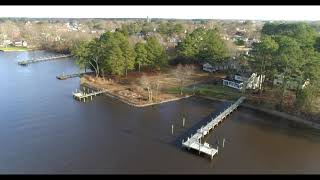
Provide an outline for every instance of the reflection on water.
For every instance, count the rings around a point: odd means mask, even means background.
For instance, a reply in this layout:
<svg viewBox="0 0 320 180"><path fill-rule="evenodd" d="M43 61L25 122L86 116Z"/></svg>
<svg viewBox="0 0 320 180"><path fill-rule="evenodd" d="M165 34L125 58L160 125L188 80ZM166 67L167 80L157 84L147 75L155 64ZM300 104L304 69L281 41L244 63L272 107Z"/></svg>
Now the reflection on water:
<svg viewBox="0 0 320 180"><path fill-rule="evenodd" d="M17 62L26 58L50 55L43 50L33 52L0 52L0 73L1 77L0 110L1 117L0 122L0 173L316 173L320 172L320 158L318 154L320 150L319 131L298 128L293 123L247 109L241 108L228 117L221 125L206 137L206 141L213 146L219 145L219 153L212 161L207 157L190 152L181 148L181 140L187 137L227 105L198 98L192 98L145 108L134 108L108 97L100 96L89 102L83 103L76 101L72 98L72 91L79 88L79 78L68 79L62 81L55 78L58 74L79 72L72 59L51 61L40 63L31 64L25 67L19 66ZM186 126L182 128L182 114L186 114ZM222 138L226 138L225 147L221 148ZM171 135L171 127L174 123L174 135Z"/></svg>

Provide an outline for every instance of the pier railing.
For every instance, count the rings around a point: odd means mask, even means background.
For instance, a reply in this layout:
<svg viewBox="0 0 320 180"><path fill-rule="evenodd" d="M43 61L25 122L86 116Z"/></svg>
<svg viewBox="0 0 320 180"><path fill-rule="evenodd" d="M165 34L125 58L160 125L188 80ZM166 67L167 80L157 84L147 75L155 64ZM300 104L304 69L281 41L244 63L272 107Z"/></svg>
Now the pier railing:
<svg viewBox="0 0 320 180"><path fill-rule="evenodd" d="M52 56L40 57L31 59L20 61L17 63L20 65L27 65L27 64L39 62L52 60L61 58L70 57L73 55L69 54L63 54L61 55Z"/></svg>
<svg viewBox="0 0 320 180"><path fill-rule="evenodd" d="M182 139L182 146L185 147L197 150L200 152L204 153L211 156L211 160L212 159L214 155L218 153L218 146L217 149L210 147L210 145L206 143L202 144L201 139L208 134L210 130L214 129L218 124L230 114L245 100L245 97L240 97L237 101L217 116L207 123L207 125L197 130L196 134L192 135L191 133L191 137L186 140L185 143Z"/></svg>

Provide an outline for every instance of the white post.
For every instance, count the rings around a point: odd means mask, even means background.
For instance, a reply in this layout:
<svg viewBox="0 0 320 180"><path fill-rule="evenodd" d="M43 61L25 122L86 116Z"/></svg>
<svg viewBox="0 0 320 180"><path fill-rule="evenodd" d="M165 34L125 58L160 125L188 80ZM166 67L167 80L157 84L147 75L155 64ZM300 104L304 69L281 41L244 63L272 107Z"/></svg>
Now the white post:
<svg viewBox="0 0 320 180"><path fill-rule="evenodd" d="M172 134L173 136L174 125L172 123Z"/></svg>
<svg viewBox="0 0 320 180"><path fill-rule="evenodd" d="M185 117L183 117L183 128L185 125Z"/></svg>
<svg viewBox="0 0 320 180"><path fill-rule="evenodd" d="M218 155L219 147L219 146L217 146L217 153Z"/></svg>
<svg viewBox="0 0 320 180"><path fill-rule="evenodd" d="M225 138L223 140L223 147L224 149Z"/></svg>
<svg viewBox="0 0 320 180"><path fill-rule="evenodd" d="M213 158L213 150L212 148L211 155L211 161Z"/></svg>

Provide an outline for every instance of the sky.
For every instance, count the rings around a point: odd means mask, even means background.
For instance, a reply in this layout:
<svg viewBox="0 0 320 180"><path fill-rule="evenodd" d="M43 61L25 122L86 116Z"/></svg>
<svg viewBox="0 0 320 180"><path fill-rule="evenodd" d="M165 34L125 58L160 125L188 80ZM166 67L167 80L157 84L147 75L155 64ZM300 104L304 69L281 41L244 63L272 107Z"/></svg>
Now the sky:
<svg viewBox="0 0 320 180"><path fill-rule="evenodd" d="M320 20L320 6L0 6L0 17L18 17L41 18L146 18L147 16L150 18L162 18L185 19L232 19L255 20L313 20L311 21Z"/></svg>

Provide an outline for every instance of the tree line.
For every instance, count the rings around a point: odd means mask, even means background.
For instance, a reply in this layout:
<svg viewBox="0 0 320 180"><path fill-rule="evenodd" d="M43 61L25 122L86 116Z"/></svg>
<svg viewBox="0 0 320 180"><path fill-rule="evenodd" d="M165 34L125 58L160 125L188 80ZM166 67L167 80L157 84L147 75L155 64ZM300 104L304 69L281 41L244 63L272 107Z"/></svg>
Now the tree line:
<svg viewBox="0 0 320 180"><path fill-rule="evenodd" d="M284 98L287 92L293 89L289 87L289 83L295 82L296 86L294 90L296 98L295 103L296 110L311 111L314 101L319 94L319 87L320 69L320 57L318 45L319 37L314 28L305 23L290 23L286 24L282 23L266 23L263 27L262 32L261 43L254 43L251 53L250 61L252 69L260 74L265 76L266 81L262 82L260 92L260 96L266 86L266 82L273 82L274 79L280 76L282 83L280 86L281 91L278 105L279 109L283 109ZM308 86L303 86L306 81L310 83Z"/></svg>
<svg viewBox="0 0 320 180"><path fill-rule="evenodd" d="M108 74L113 75L127 75L128 71L133 70L139 70L147 68L159 69L167 65L167 56L164 48L158 41L154 36L150 37L144 42L139 42L134 45L129 42L128 36L119 31L113 33L111 32L107 32L103 34L98 38L89 41L85 41L80 43L73 49L72 53L77 59L77 63L83 68L89 68L95 71L96 76Z"/></svg>

